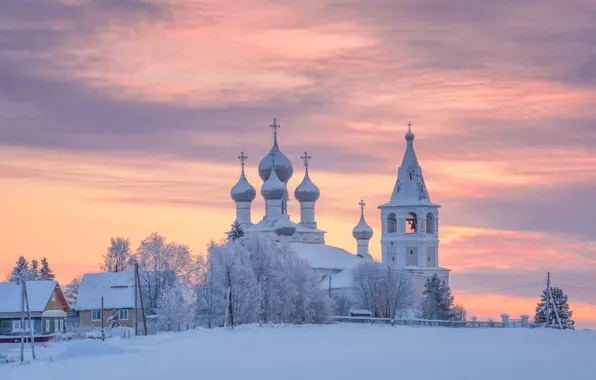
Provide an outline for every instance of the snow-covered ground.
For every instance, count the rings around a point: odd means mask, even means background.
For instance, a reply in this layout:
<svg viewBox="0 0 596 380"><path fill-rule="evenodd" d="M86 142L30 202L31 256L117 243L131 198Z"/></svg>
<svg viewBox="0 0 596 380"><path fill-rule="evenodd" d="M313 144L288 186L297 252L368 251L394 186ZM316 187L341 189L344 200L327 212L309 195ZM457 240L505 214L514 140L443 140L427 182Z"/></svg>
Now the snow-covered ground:
<svg viewBox="0 0 596 380"><path fill-rule="evenodd" d="M40 359L27 365L0 365L0 380L33 379L59 380L75 376L90 380L129 378L171 380L198 379L328 379L461 379L593 379L596 354L596 331L565 331L538 329L470 329L397 327L350 324L336 325L274 326L270 327L244 326L231 331L222 329L192 331L129 339L113 338L106 341L87 340L52 343L37 349ZM19 349L18 345L10 347L9 351L16 355Z"/></svg>

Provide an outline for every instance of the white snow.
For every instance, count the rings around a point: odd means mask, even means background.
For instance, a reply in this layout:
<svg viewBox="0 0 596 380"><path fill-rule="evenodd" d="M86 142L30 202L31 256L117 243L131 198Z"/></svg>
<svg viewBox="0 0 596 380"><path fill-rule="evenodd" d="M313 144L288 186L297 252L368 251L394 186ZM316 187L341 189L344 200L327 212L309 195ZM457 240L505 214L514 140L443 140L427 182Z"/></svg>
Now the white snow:
<svg viewBox="0 0 596 380"><path fill-rule="evenodd" d="M57 283L56 281L27 281L26 283L30 312L40 312L44 310ZM0 312L5 313L9 313L16 312L21 310L21 287L15 282L0 282Z"/></svg>
<svg viewBox="0 0 596 380"><path fill-rule="evenodd" d="M101 273L93 273L85 274L82 279L80 284L76 307L76 310L84 310L99 309L101 306L101 297L104 296L104 309L134 308L134 273L130 272L103 272Z"/></svg>
<svg viewBox="0 0 596 380"><path fill-rule="evenodd" d="M353 266L362 261L362 258L343 249L323 244L295 243L291 243L292 247L298 255L309 263L314 268L334 269L341 270L347 267Z"/></svg>
<svg viewBox="0 0 596 380"><path fill-rule="evenodd" d="M332 325L275 326L271 327L243 326L231 331L224 329L192 331L126 339L112 338L103 342L96 340L61 342L38 348L39 360L23 366L9 364L0 366L0 380L40 379L58 380L75 375L88 380L135 378L146 380L227 379L282 379L286 380L319 379L458 379L502 380L507 379L569 379L580 380L593 378L593 359L596 355L596 333L592 331L562 331L550 329L472 329L396 327L361 324ZM18 345L12 347L11 354L18 354Z"/></svg>

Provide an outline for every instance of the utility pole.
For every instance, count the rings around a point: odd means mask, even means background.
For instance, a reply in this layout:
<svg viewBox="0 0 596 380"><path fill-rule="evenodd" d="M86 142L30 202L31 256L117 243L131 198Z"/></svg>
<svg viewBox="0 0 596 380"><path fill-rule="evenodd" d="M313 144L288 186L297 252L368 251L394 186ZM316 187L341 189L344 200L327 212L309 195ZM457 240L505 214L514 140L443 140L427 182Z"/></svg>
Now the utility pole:
<svg viewBox="0 0 596 380"><path fill-rule="evenodd" d="M105 340L104 321L104 298L102 295L101 300L101 338L103 342Z"/></svg>
<svg viewBox="0 0 596 380"><path fill-rule="evenodd" d="M21 320L20 324L21 330L21 355L20 353L21 363L25 362L24 361L24 341L25 337L24 330L24 290L25 282L24 277L22 273L19 273L18 282L18 284L22 287L20 288L21 298Z"/></svg>
<svg viewBox="0 0 596 380"><path fill-rule="evenodd" d="M547 272L547 277L546 296L546 315L545 313L546 319L546 327L550 326L549 325L550 309L549 301L550 297L550 272Z"/></svg>
<svg viewBox="0 0 596 380"><path fill-rule="evenodd" d="M562 325L559 317L556 305L553 298L552 293L550 289L550 287L548 290L550 298L553 304L553 306L557 320L558 324L560 329L562 329Z"/></svg>
<svg viewBox="0 0 596 380"><path fill-rule="evenodd" d="M30 333L30 338L32 353L32 358L36 360L36 356L34 344L34 324L32 321L31 313L29 305L27 289L25 281L22 281L25 283L24 290L24 295L26 308L28 316L28 320Z"/></svg>
<svg viewBox="0 0 596 380"><path fill-rule="evenodd" d="M137 284L139 291L140 300L142 312L143 322L144 331L144 335L147 336L147 328L146 317L143 300L141 283L140 282L140 278L137 266L136 273L136 278Z"/></svg>
<svg viewBox="0 0 596 380"><path fill-rule="evenodd" d="M136 280L138 273L138 264L135 258L134 271L134 290L135 298L134 302L135 308L134 318L135 318L134 322L135 336L139 335L138 334L138 298L137 291L139 287L137 285L137 280Z"/></svg>

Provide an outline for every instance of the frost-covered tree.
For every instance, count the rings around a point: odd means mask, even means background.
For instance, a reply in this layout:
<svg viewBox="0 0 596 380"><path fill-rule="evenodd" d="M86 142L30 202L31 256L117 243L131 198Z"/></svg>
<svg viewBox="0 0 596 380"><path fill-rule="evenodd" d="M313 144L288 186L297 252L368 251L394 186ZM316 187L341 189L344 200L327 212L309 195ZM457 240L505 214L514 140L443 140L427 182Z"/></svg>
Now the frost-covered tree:
<svg viewBox="0 0 596 380"><path fill-rule="evenodd" d="M39 272L39 264L38 260L34 259L31 261L31 265L29 271L29 280L31 281L35 281L39 280L40 273Z"/></svg>
<svg viewBox="0 0 596 380"><path fill-rule="evenodd" d="M130 241L123 237L117 237L115 238L111 238L109 246L106 253L103 257L103 262L100 266L103 272L120 272L130 270L130 260L131 254Z"/></svg>
<svg viewBox="0 0 596 380"><path fill-rule="evenodd" d="M177 282L184 290L189 287L195 271L194 260L187 245L181 245L174 242L167 242L165 237L153 232L149 237L142 241L138 248L134 258L138 262L144 301L146 310L151 314L155 314L158 306L158 300L163 291L174 285Z"/></svg>
<svg viewBox="0 0 596 380"><path fill-rule="evenodd" d="M39 280L49 280L51 281L55 279L55 276L51 268L49 267L48 262L46 257L43 257L41 261L42 266L40 271Z"/></svg>
<svg viewBox="0 0 596 380"><path fill-rule="evenodd" d="M547 289L544 290L541 297L541 301L537 304L535 317L534 318L535 323L546 323L550 325L558 324L555 311L555 307L562 325L566 328L573 328L574 322L571 318L573 313L568 304L568 297L560 287L551 287L551 291L552 299L549 300L548 308L549 312L547 314Z"/></svg>
<svg viewBox="0 0 596 380"><path fill-rule="evenodd" d="M464 306L460 304L456 304L452 309L452 319L455 321L466 321L467 319L467 311Z"/></svg>
<svg viewBox="0 0 596 380"><path fill-rule="evenodd" d="M227 233L229 242L230 241L234 241L243 238L245 235L244 231L241 225L238 221L239 220L235 220L231 226L231 230Z"/></svg>
<svg viewBox="0 0 596 380"><path fill-rule="evenodd" d="M254 236L243 238L221 244L214 244L209 247L207 261L202 281L197 288L197 316L200 323L206 326L221 325L225 320L230 325L249 323L319 323L325 321L331 310L330 300L324 292L318 289L318 281L311 267L294 252L289 245Z"/></svg>
<svg viewBox="0 0 596 380"><path fill-rule="evenodd" d="M182 290L177 282L161 290L156 308L157 324L158 331L180 331L182 326L190 321L189 305L185 300Z"/></svg>
<svg viewBox="0 0 596 380"><path fill-rule="evenodd" d="M411 308L414 304L415 300L413 290L410 279L401 271L379 263L371 261L365 261L353 269L351 282L352 288L352 294L357 306L368 310L372 312L374 317L385 318L393 318L399 313Z"/></svg>
<svg viewBox="0 0 596 380"><path fill-rule="evenodd" d="M452 320L453 316L452 307L454 298L451 294L450 288L446 285L445 281L441 281L435 273L432 278L427 278L425 282L425 289L422 294L421 309L421 317L425 319L438 320Z"/></svg>
<svg viewBox="0 0 596 380"><path fill-rule="evenodd" d="M9 280L12 281L17 281L18 279L22 279L29 280L30 273L29 270L29 264L27 260L26 260L24 256L20 256L16 263L16 264L11 273Z"/></svg>
<svg viewBox="0 0 596 380"><path fill-rule="evenodd" d="M68 303L72 305L76 304L76 303L78 296L79 288L82 277L83 276L78 276L76 277L75 277L68 283L64 286L64 295Z"/></svg>

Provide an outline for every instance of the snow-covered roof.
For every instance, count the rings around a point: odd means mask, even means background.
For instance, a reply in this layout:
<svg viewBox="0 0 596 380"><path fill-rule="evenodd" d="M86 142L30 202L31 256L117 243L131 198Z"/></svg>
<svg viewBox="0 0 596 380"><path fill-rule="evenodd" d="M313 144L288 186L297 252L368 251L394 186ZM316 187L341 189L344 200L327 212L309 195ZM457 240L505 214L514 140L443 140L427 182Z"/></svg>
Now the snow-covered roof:
<svg viewBox="0 0 596 380"><path fill-rule="evenodd" d="M57 284L57 281L27 281L26 283L30 312L40 312L44 310L50 299L52 293ZM7 313L19 312L21 309L21 286L14 282L2 282L0 285L0 312Z"/></svg>
<svg viewBox="0 0 596 380"><path fill-rule="evenodd" d="M103 295L104 301L104 309L134 308L134 272L103 272L101 273L93 273L85 274L81 281L76 306L76 310L86 310L99 309L101 306L101 298Z"/></svg>
<svg viewBox="0 0 596 380"><path fill-rule="evenodd" d="M291 243L292 247L299 256L304 259L315 269L332 269L341 270L361 262L362 258L343 249L323 244L295 243Z"/></svg>

